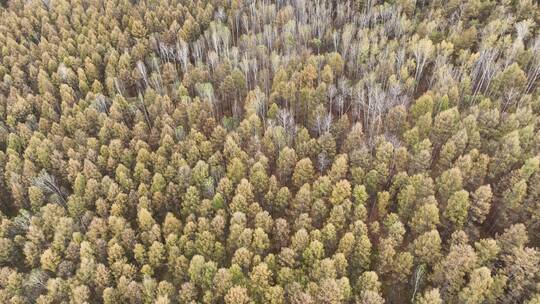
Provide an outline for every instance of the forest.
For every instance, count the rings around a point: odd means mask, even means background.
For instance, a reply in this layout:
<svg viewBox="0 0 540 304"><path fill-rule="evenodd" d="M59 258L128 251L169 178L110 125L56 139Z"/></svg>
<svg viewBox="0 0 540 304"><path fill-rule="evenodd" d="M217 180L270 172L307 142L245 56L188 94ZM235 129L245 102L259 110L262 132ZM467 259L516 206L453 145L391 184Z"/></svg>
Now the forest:
<svg viewBox="0 0 540 304"><path fill-rule="evenodd" d="M0 304L117 304L350 304L478 304L513 303L540 304L540 5L532 0L20 0L0 0Z"/></svg>

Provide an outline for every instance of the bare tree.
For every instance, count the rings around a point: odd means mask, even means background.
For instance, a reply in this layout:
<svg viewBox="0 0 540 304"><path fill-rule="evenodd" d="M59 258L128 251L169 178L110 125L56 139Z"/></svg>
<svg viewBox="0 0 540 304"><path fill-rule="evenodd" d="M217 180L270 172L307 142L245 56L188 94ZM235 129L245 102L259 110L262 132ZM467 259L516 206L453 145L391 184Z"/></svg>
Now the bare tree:
<svg viewBox="0 0 540 304"><path fill-rule="evenodd" d="M143 80L144 84L143 88L145 88L149 86L149 82L148 78L147 71L145 64L141 61L139 60L136 64L138 71L141 76Z"/></svg>
<svg viewBox="0 0 540 304"><path fill-rule="evenodd" d="M207 82L208 83L197 83L195 87L197 93L202 99L207 100L209 101L212 107L213 113L215 118L217 118L219 114L218 103L215 97L214 90L212 84Z"/></svg>
<svg viewBox="0 0 540 304"><path fill-rule="evenodd" d="M163 81L160 68L158 61L156 57L152 57L152 62L154 71L151 76L150 79L152 86L156 91L162 95L166 93L164 90L163 85Z"/></svg>
<svg viewBox="0 0 540 304"><path fill-rule="evenodd" d="M115 76L114 81L115 87L118 94L122 96L124 96L125 88L121 80L116 77Z"/></svg>
<svg viewBox="0 0 540 304"><path fill-rule="evenodd" d="M406 61L406 57L405 50L404 48L400 48L396 53L396 70L398 79L401 79L401 75L400 71L403 65Z"/></svg>
<svg viewBox="0 0 540 304"><path fill-rule="evenodd" d="M323 151L324 152L319 153L317 157L317 162L318 168L320 172L324 172L329 166L330 164L330 160L327 154Z"/></svg>
<svg viewBox="0 0 540 304"><path fill-rule="evenodd" d="M411 284L413 288L412 298L411 300L412 302L415 298L416 294L421 286L422 282L423 282L426 270L426 265L424 264L420 264L422 265L417 266L415 272L414 270L413 276L411 279Z"/></svg>
<svg viewBox="0 0 540 304"><path fill-rule="evenodd" d="M341 54L343 58L347 60L348 57L347 57L351 42L354 37L355 31L355 27L353 24L349 23L344 26L341 42Z"/></svg>
<svg viewBox="0 0 540 304"><path fill-rule="evenodd" d="M33 269L30 273L26 279L23 283L25 295L34 301L38 298L40 294L47 289L47 281L50 279L46 272L40 269Z"/></svg>
<svg viewBox="0 0 540 304"><path fill-rule="evenodd" d="M219 57L217 53L213 50L212 50L208 52L207 57L207 62L209 63L211 70L213 70L214 71L219 61Z"/></svg>
<svg viewBox="0 0 540 304"><path fill-rule="evenodd" d="M26 233L30 225L30 221L32 217L32 215L27 210L23 209L21 209L18 216L14 217L12 221L13 225L12 226L11 233L14 235Z"/></svg>
<svg viewBox="0 0 540 304"><path fill-rule="evenodd" d="M203 56L204 53L205 55L205 44L204 37L200 37L199 39L192 43L192 54L195 64L202 64Z"/></svg>
<svg viewBox="0 0 540 304"><path fill-rule="evenodd" d="M58 74L64 82L65 81L66 81L68 77L68 69L64 63L60 63L57 70Z"/></svg>
<svg viewBox="0 0 540 304"><path fill-rule="evenodd" d="M432 56L434 51L434 46L430 39L425 38L418 41L413 47L413 52L416 62L416 67L415 78L417 85L421 78L423 70L428 62Z"/></svg>
<svg viewBox="0 0 540 304"><path fill-rule="evenodd" d="M147 108L142 95L140 91L139 90L137 99L139 102L139 104L143 113L148 127L151 128L152 126L152 125Z"/></svg>
<svg viewBox="0 0 540 304"><path fill-rule="evenodd" d="M49 11L53 5L53 0L41 0L41 2L45 7L47 11Z"/></svg>
<svg viewBox="0 0 540 304"><path fill-rule="evenodd" d="M368 144L372 143L372 141L378 133L380 129L382 121L382 114L386 111L388 104L387 105L388 98L387 100L386 92L381 89L380 84L376 84L371 81L367 83L367 97L363 106L364 118L364 129L366 130L367 140Z"/></svg>
<svg viewBox="0 0 540 304"><path fill-rule="evenodd" d="M509 88L503 92L502 106L501 111L503 112L511 106L517 101L517 97L519 96L521 92L519 92L516 88L512 87Z"/></svg>
<svg viewBox="0 0 540 304"><path fill-rule="evenodd" d="M55 194L58 199L58 203L62 205L63 207L67 207L67 198L65 194L57 183L55 177L50 174L43 169L38 176L34 179L33 184L40 189L46 193L51 194Z"/></svg>
<svg viewBox="0 0 540 304"><path fill-rule="evenodd" d="M187 43L181 39L176 43L176 48L177 58L181 64L182 71L185 73L187 71L189 60L189 48Z"/></svg>
<svg viewBox="0 0 540 304"><path fill-rule="evenodd" d="M157 44L157 50L159 54L160 58L162 62L167 62L176 61L176 51L173 45L168 45L165 43L161 42L157 36L156 34L153 38L154 38Z"/></svg>
<svg viewBox="0 0 540 304"><path fill-rule="evenodd" d="M537 80L540 75L540 36L537 36L532 43L531 48L533 55L528 66L527 77L528 79L524 94L528 94L534 90Z"/></svg>
<svg viewBox="0 0 540 304"><path fill-rule="evenodd" d="M99 94L95 99L93 104L96 109L100 112L109 115L109 109L111 105L111 101L108 98L101 94Z"/></svg>
<svg viewBox="0 0 540 304"><path fill-rule="evenodd" d="M316 131L319 136L326 133L330 131L332 123L332 116L331 112L325 113L327 114L318 113L315 119L315 125Z"/></svg>
<svg viewBox="0 0 540 304"><path fill-rule="evenodd" d="M487 93L494 75L500 70L500 66L496 62L497 57L498 59L499 51L492 48L481 50L480 55L476 61L473 66L472 76L473 82L473 88L472 92L475 97L479 92Z"/></svg>
<svg viewBox="0 0 540 304"><path fill-rule="evenodd" d="M340 38L340 35L338 31L334 31L332 35L332 39L335 53L336 52L338 52L338 46Z"/></svg>
<svg viewBox="0 0 540 304"><path fill-rule="evenodd" d="M516 34L517 35L516 40L523 42L525 38L529 35L530 31L530 27L534 25L534 22L531 20L524 20L515 24Z"/></svg>
<svg viewBox="0 0 540 304"><path fill-rule="evenodd" d="M292 114L288 109L280 109L276 118L279 125L283 127L288 137L289 143L291 143L296 133L296 126L294 116L293 112Z"/></svg>
<svg viewBox="0 0 540 304"><path fill-rule="evenodd" d="M360 81L354 86L352 102L353 108L353 116L355 120L359 120L361 119L363 104L364 106L365 92L365 87L363 81Z"/></svg>
<svg viewBox="0 0 540 304"><path fill-rule="evenodd" d="M257 113L264 123L265 123L267 110L267 106L266 95L258 88L260 87L256 87L254 91L255 98L254 103L255 101L255 108L257 112Z"/></svg>

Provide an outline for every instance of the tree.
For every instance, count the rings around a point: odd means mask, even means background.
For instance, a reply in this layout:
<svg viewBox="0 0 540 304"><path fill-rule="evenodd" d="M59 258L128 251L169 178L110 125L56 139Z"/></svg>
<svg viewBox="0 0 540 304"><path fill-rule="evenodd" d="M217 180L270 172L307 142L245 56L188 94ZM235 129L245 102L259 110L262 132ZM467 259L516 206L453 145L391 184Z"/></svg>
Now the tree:
<svg viewBox="0 0 540 304"><path fill-rule="evenodd" d="M239 158L235 157L229 163L227 167L227 176L233 184L237 184L245 175L245 173L246 169L244 164Z"/></svg>
<svg viewBox="0 0 540 304"><path fill-rule="evenodd" d="M424 294L420 296L419 297L415 302L415 303L420 304L442 304L443 302L440 294L439 289L435 288L436 289L430 289L424 292Z"/></svg>
<svg viewBox="0 0 540 304"><path fill-rule="evenodd" d="M372 271L367 271L362 273L358 280L357 285L359 291L359 295L356 303L384 303L384 299L381 295L381 284L379 281L378 275Z"/></svg>
<svg viewBox="0 0 540 304"><path fill-rule="evenodd" d="M490 271L487 267L482 267L474 270L471 275L468 285L459 293L459 299L464 303L480 303L484 302L493 282Z"/></svg>
<svg viewBox="0 0 540 304"><path fill-rule="evenodd" d="M415 79L417 83L420 82L422 74L426 65L433 55L434 49L433 43L429 39L423 38L416 42L412 42L414 43L412 52L413 52L416 62L416 66Z"/></svg>
<svg viewBox="0 0 540 304"><path fill-rule="evenodd" d="M439 216L439 210L437 206L437 201L432 195L430 197L424 200L423 204L416 209L414 213L410 222L410 226L412 230L416 233L422 233L436 228L436 226L440 223Z"/></svg>
<svg viewBox="0 0 540 304"><path fill-rule="evenodd" d="M313 179L314 175L314 171L312 163L310 159L308 158L304 158L297 162L295 167L294 169L293 178L293 182L295 186L295 187L299 188L306 183L310 183Z"/></svg>
<svg viewBox="0 0 540 304"><path fill-rule="evenodd" d="M297 161L297 157L295 151L289 147L285 147L279 152L279 156L277 160L277 171L278 175L283 182L287 182L289 178L293 172L295 165Z"/></svg>
<svg viewBox="0 0 540 304"><path fill-rule="evenodd" d="M344 296L341 288L338 281L334 279L323 279L319 284L315 297L317 303L333 304L337 304L344 300Z"/></svg>
<svg viewBox="0 0 540 304"><path fill-rule="evenodd" d="M516 97L519 93L523 91L527 83L527 79L526 75L517 63L513 63L495 77L493 81L493 88L495 92L495 96L501 98L503 102L503 110L510 106L516 101Z"/></svg>
<svg viewBox="0 0 540 304"><path fill-rule="evenodd" d="M361 123L357 122L351 128L342 146L342 152L351 154L354 150L358 149L359 146L363 143L364 139L363 128Z"/></svg>
<svg viewBox="0 0 540 304"><path fill-rule="evenodd" d="M416 121L417 120L422 116L426 114L430 114L430 116L433 110L434 104L434 103L433 99L431 95L426 93L417 99L413 105L411 106L410 110L414 120Z"/></svg>
<svg viewBox="0 0 540 304"><path fill-rule="evenodd" d="M265 166L261 162L257 162L251 169L250 172L250 176L249 181L253 186L255 192L259 195L265 194L268 189L269 178L267 174Z"/></svg>
<svg viewBox="0 0 540 304"><path fill-rule="evenodd" d="M0 263L3 264L9 264L12 260L15 254L14 250L16 248L15 247L12 240L8 238L1 238L0 241L0 248L2 249L0 257Z"/></svg>
<svg viewBox="0 0 540 304"><path fill-rule="evenodd" d="M456 107L440 112L435 118L433 126L431 130L431 134L430 138L432 142L439 146L441 146L456 132L459 125L459 113Z"/></svg>
<svg viewBox="0 0 540 304"><path fill-rule="evenodd" d="M250 298L248 295L247 290L243 287L238 286L234 286L228 291L224 299L226 304L246 304L250 303Z"/></svg>
<svg viewBox="0 0 540 304"><path fill-rule="evenodd" d="M503 273L512 274L512 276L507 280L507 286L511 292L504 295L504 299L508 301L515 299L520 300L526 297L528 293L528 291L532 289L534 280L533 277L537 272L540 259L538 255L538 251L532 248L522 247L517 247L512 250L512 253L503 257L506 266Z"/></svg>
<svg viewBox="0 0 540 304"><path fill-rule="evenodd" d="M443 297L454 298L465 283L466 275L475 268L477 261L477 257L472 247L466 244L452 244L448 255L441 260L435 267L432 279L437 284L445 283L442 292Z"/></svg>
<svg viewBox="0 0 540 304"><path fill-rule="evenodd" d="M342 203L346 200L350 199L351 195L351 188L350 183L346 180L342 180L340 181L334 185L330 199L330 202L335 205L338 205Z"/></svg>
<svg viewBox="0 0 540 304"><path fill-rule="evenodd" d="M493 194L492 195L491 187L488 183L488 185L484 185L479 187L472 195L472 200L470 210L472 218L479 223L483 223L489 213L491 206L491 202Z"/></svg>
<svg viewBox="0 0 540 304"><path fill-rule="evenodd" d="M347 155L343 154L337 156L329 172L328 171L328 176L333 183L335 183L342 179L346 178L346 176L348 169L348 160Z"/></svg>
<svg viewBox="0 0 540 304"><path fill-rule="evenodd" d="M443 202L448 200L455 192L462 189L462 176L461 171L457 168L453 168L443 172L436 180L438 194Z"/></svg>
<svg viewBox="0 0 540 304"><path fill-rule="evenodd" d="M51 271L52 272L56 272L57 268L60 263L60 261L61 257L54 250L50 248L46 249L41 256L41 267L45 270Z"/></svg>
<svg viewBox="0 0 540 304"><path fill-rule="evenodd" d="M59 203L65 207L67 203L66 196L61 188L58 184L54 176L51 175L44 170L43 170L38 177L34 178L34 185L39 188L46 193L55 195L55 199L57 199Z"/></svg>
<svg viewBox="0 0 540 304"><path fill-rule="evenodd" d="M317 157L318 159L318 167L320 172L325 172L329 164L333 162L336 151L336 144L335 140L331 134L328 132L320 136L317 141L320 148L320 152Z"/></svg>
<svg viewBox="0 0 540 304"><path fill-rule="evenodd" d="M433 265L440 259L441 255L441 245L442 241L437 230L433 230L424 233L414 240L413 245L414 251L414 255L420 263L425 263L429 265Z"/></svg>
<svg viewBox="0 0 540 304"><path fill-rule="evenodd" d="M498 176L503 172L508 172L511 167L519 160L521 152L520 142L519 135L517 131L513 131L503 136L498 144L498 148L494 156L493 161L490 162L489 169L489 177L494 178Z"/></svg>
<svg viewBox="0 0 540 304"><path fill-rule="evenodd" d="M468 217L468 210L470 205L469 198L469 193L464 190L460 190L462 191L455 192L448 200L447 206L444 212L444 216L458 228L463 226L465 224Z"/></svg>
<svg viewBox="0 0 540 304"><path fill-rule="evenodd" d="M272 274L265 263L261 263L253 268L252 272L250 274L250 282L253 293L257 299L263 299L266 291L270 288Z"/></svg>
<svg viewBox="0 0 540 304"><path fill-rule="evenodd" d="M0 303L250 303L534 303L539 302L540 186L540 82L539 1L363 1L90 1L0 1L0 165Z"/></svg>

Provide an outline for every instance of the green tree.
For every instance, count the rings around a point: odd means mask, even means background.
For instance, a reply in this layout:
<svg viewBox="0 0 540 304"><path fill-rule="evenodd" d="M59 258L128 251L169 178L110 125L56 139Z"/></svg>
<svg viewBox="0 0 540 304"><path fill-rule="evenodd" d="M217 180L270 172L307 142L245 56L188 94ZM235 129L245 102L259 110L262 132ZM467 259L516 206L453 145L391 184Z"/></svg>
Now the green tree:
<svg viewBox="0 0 540 304"><path fill-rule="evenodd" d="M433 230L424 233L414 240L413 245L413 252L416 259L421 263L425 263L429 265L434 265L440 258L442 254L441 249L442 242L439 234L437 230Z"/></svg>
<svg viewBox="0 0 540 304"><path fill-rule="evenodd" d="M420 304L442 304L443 302L440 294L439 289L435 288L434 289L430 289L425 291L421 296L419 296L415 303Z"/></svg>
<svg viewBox="0 0 540 304"><path fill-rule="evenodd" d="M297 161L297 157L295 151L289 147L285 147L279 152L279 156L277 160L277 171L278 175L283 182L287 182L294 170Z"/></svg>
<svg viewBox="0 0 540 304"><path fill-rule="evenodd" d="M314 175L314 171L312 163L310 159L309 158L305 158L300 160L296 163L296 164L293 175L293 183L295 187L299 188L306 183L311 183L313 179Z"/></svg>
<svg viewBox="0 0 540 304"><path fill-rule="evenodd" d="M462 227L466 223L468 216L468 211L470 204L469 198L469 194L466 190L462 190L454 193L448 200L446 208L444 212L444 216L452 223L458 228Z"/></svg>
<svg viewBox="0 0 540 304"><path fill-rule="evenodd" d="M487 267L482 267L476 269L472 271L469 282L466 287L461 290L459 294L459 298L461 302L466 303L481 303L485 301L486 296L489 292L493 281L490 271Z"/></svg>

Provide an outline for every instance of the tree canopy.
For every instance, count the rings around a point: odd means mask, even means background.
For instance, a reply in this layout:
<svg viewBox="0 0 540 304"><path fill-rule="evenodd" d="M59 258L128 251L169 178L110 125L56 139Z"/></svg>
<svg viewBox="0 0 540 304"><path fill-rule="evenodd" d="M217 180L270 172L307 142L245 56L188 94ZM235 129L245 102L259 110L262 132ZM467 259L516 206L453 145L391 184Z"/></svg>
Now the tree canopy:
<svg viewBox="0 0 540 304"><path fill-rule="evenodd" d="M320 0L248 1L9 0L0 2L0 303L161 303L291 304L460 303L540 303L540 10L538 1L451 0L447 1Z"/></svg>

